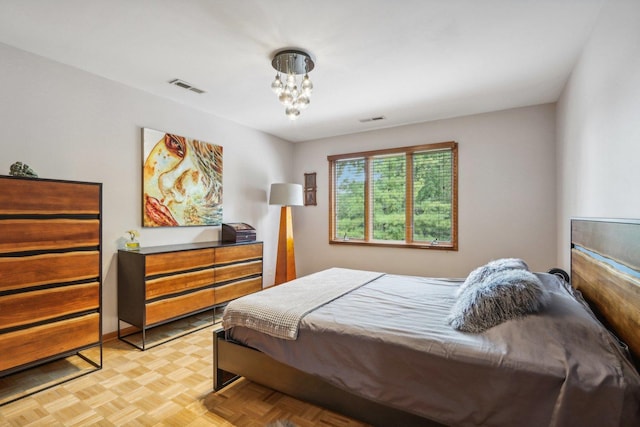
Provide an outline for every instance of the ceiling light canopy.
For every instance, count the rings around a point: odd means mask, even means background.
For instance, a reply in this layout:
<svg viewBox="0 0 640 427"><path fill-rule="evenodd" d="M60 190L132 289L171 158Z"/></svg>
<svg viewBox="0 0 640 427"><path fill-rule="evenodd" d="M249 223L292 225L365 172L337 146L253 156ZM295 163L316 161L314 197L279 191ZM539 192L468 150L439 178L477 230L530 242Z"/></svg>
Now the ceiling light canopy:
<svg viewBox="0 0 640 427"><path fill-rule="evenodd" d="M310 54L301 50L291 49L278 51L273 58L272 63L273 68L277 71L276 76L270 87L278 97L279 101L285 106L285 113L291 120L295 120L300 114L301 110L307 108L310 102L310 96L313 89L313 85L309 77L308 73L313 70L315 65ZM305 74L299 82L298 76Z"/></svg>

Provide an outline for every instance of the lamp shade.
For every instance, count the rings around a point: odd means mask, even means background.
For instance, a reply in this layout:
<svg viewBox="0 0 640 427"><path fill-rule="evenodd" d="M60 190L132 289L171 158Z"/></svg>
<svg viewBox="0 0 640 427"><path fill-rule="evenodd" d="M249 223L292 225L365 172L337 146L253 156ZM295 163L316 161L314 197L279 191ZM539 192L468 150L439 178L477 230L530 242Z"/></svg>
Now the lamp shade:
<svg viewBox="0 0 640 427"><path fill-rule="evenodd" d="M299 206L303 205L303 192L302 185L298 184L282 183L275 183L271 185L269 201L269 205L294 206Z"/></svg>

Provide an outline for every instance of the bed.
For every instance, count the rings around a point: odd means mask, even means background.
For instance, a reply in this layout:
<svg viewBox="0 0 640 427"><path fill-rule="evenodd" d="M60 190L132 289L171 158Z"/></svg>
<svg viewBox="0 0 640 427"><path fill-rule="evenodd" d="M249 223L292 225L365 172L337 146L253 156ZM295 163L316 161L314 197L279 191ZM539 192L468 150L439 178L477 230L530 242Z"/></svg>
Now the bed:
<svg viewBox="0 0 640 427"><path fill-rule="evenodd" d="M226 309L225 330L214 332L214 390L219 390L239 376L374 425L585 425L640 425L640 378L631 358L640 356L638 337L640 302L640 221L576 219L572 221L571 286L563 279L562 270L534 274L545 289L546 305L540 312L503 322L480 333L457 332L446 321L464 279L441 279L403 276L333 268L260 293L262 299L283 300L295 309L285 311L293 320L265 333L265 317L234 324L234 313L242 313L243 304L254 303L243 298ZM303 303L291 304L296 293L307 294L326 280L342 290L338 298L331 293L318 296L318 308L310 309Z"/></svg>

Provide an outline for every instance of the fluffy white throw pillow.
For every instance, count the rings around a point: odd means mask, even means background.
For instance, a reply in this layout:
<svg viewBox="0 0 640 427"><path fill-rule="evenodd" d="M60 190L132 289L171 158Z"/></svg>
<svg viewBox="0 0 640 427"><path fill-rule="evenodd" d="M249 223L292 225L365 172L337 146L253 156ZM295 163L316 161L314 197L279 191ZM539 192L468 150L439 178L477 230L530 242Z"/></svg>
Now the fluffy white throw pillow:
<svg viewBox="0 0 640 427"><path fill-rule="evenodd" d="M465 282L466 286L460 292L447 320L450 325L459 331L479 333L508 320L538 312L545 307L550 296L536 275L528 271L525 263L511 263L511 268L503 268L507 263L497 263L503 267L489 264L473 271Z"/></svg>
<svg viewBox="0 0 640 427"><path fill-rule="evenodd" d="M529 267L524 260L517 258L503 258L501 259L493 260L486 264L477 268L470 273L463 284L457 289L456 296L458 297L469 287L483 282L490 275L503 270L520 269L529 271Z"/></svg>

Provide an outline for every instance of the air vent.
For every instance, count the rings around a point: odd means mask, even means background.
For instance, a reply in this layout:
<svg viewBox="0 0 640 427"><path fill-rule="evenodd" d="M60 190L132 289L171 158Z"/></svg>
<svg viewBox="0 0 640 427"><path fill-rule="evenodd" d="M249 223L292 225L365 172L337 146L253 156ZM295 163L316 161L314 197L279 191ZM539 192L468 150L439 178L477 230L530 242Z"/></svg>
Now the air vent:
<svg viewBox="0 0 640 427"><path fill-rule="evenodd" d="M383 116L378 116L376 117L366 118L358 120L362 123L366 123L369 122L385 120L387 118Z"/></svg>
<svg viewBox="0 0 640 427"><path fill-rule="evenodd" d="M182 80L178 79L174 79L168 82L169 83L178 86L182 88L199 94L206 93L204 90L197 88L186 82Z"/></svg>

